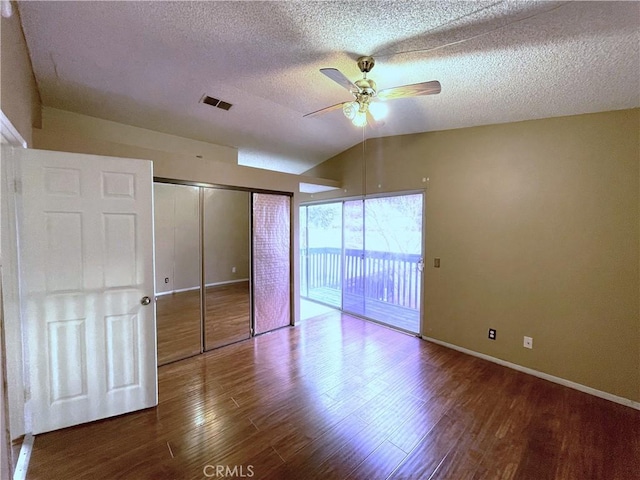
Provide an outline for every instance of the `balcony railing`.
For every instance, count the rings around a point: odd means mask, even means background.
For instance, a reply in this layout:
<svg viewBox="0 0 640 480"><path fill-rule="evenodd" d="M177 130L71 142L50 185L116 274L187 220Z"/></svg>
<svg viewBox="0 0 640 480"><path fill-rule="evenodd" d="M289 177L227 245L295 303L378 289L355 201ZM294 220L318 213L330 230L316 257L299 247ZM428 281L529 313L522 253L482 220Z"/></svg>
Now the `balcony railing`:
<svg viewBox="0 0 640 480"><path fill-rule="evenodd" d="M415 310L420 310L421 275L419 267L421 256L417 254L404 254L388 252L353 249L345 249L344 266L344 280L343 293L353 295ZM342 251L338 248L310 248L303 251L302 272L303 292L324 288L340 290L342 283Z"/></svg>

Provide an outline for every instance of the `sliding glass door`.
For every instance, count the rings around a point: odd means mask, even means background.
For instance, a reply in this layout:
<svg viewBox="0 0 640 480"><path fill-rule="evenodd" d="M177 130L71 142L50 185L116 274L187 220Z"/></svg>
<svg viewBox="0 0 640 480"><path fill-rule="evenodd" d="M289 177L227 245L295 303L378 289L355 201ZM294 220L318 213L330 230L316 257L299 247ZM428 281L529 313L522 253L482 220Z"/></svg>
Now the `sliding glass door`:
<svg viewBox="0 0 640 480"><path fill-rule="evenodd" d="M422 281L423 216L423 193L369 198L322 205L312 205L300 208L305 209L306 227L302 232L307 246L302 252L303 271L306 275L306 297L391 326L414 333L420 332ZM339 246L338 240L342 240L343 246ZM341 273L336 280L336 271Z"/></svg>
<svg viewBox="0 0 640 480"><path fill-rule="evenodd" d="M344 277L343 310L361 316L366 316L365 303L365 285L366 281L365 260L364 225L364 200L345 201L343 205L344 217Z"/></svg>
<svg viewBox="0 0 640 480"><path fill-rule="evenodd" d="M368 199L364 200L364 264L364 316L415 333L420 332L420 310L422 281L422 194L414 194Z"/></svg>
<svg viewBox="0 0 640 480"><path fill-rule="evenodd" d="M312 205L306 208L303 216L306 221L306 242L304 251L306 263L305 274L306 297L328 305L340 308L342 301L342 203L333 203L320 205Z"/></svg>

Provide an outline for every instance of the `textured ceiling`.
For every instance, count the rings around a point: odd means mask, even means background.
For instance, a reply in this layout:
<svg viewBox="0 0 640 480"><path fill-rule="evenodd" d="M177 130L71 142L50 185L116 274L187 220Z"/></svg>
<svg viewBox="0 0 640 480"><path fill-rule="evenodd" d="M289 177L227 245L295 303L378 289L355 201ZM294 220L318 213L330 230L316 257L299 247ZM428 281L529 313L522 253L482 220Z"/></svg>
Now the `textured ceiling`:
<svg viewBox="0 0 640 480"><path fill-rule="evenodd" d="M389 113L382 126L365 130L366 137L402 134L636 107L640 106L640 2L411 2L241 2L26 2L18 4L37 82L44 105L204 141L238 147L240 164L299 173L363 140L363 131L352 126L339 110L311 119L302 115L351 98L348 92L318 72L323 67L338 68L353 81L361 77L355 61L359 55L375 55L376 65L369 77L376 81L379 89L437 79L442 83L442 94L389 101ZM233 103L228 112L198 102L205 94Z"/></svg>

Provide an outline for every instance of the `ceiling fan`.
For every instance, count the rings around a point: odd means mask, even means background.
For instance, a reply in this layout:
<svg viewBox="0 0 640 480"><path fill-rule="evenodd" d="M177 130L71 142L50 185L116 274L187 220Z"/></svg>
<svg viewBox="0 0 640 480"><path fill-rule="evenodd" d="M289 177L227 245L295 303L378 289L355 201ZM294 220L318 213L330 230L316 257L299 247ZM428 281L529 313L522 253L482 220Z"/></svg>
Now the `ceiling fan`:
<svg viewBox="0 0 640 480"><path fill-rule="evenodd" d="M303 117L310 117L325 113L341 108L346 117L350 119L356 127L365 127L367 123L375 124L378 102L371 102L375 98L385 101L394 99L425 95L438 94L442 90L439 81L432 81L400 86L377 91L375 82L367 77L367 73L371 71L376 63L372 56L363 56L358 58L357 64L364 77L353 83L341 72L334 68L324 68L319 71L351 92L356 100L336 104L305 115Z"/></svg>

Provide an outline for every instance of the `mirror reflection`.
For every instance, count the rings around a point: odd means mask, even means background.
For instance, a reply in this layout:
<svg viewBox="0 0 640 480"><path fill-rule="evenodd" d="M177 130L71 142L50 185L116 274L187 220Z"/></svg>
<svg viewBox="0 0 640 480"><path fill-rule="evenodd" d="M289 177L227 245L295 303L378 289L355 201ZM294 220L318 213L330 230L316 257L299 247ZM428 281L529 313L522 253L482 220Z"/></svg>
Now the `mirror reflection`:
<svg viewBox="0 0 640 480"><path fill-rule="evenodd" d="M250 259L249 255L250 221L249 215L250 207L250 193L241 191L204 188L204 204L203 211L204 225L203 246L205 281L205 313L204 317L205 351L242 340L250 337Z"/></svg>
<svg viewBox="0 0 640 480"><path fill-rule="evenodd" d="M158 365L160 365L201 353L202 347L201 299L200 295L201 285L199 187L158 183L154 183L155 250Z"/></svg>

